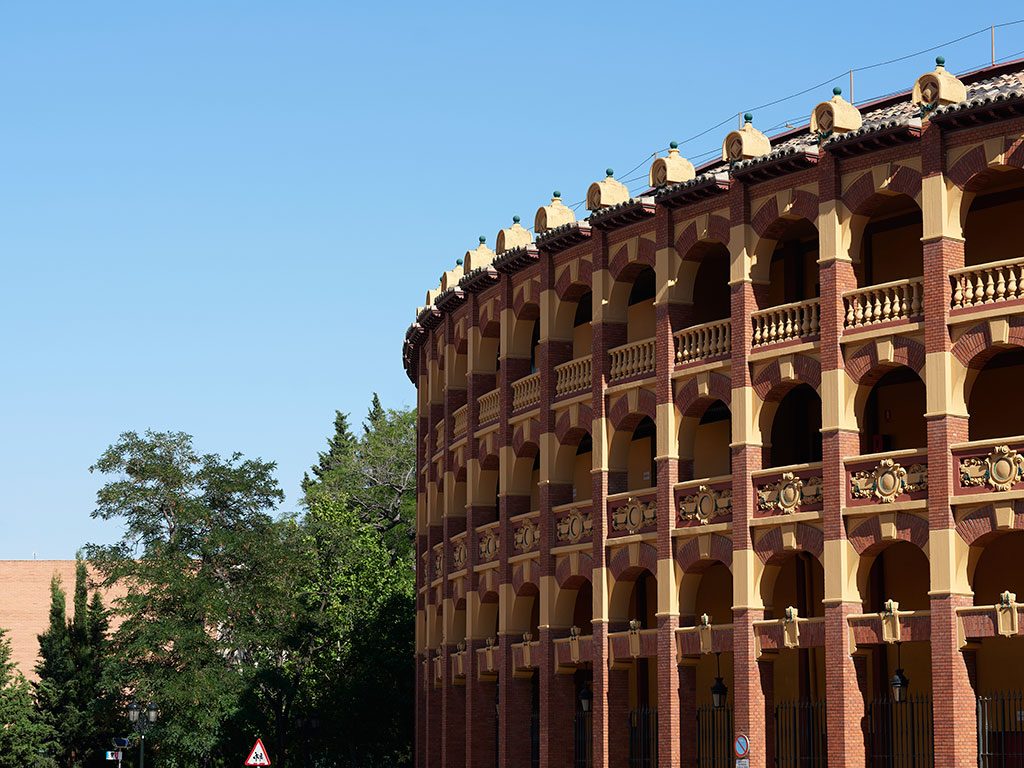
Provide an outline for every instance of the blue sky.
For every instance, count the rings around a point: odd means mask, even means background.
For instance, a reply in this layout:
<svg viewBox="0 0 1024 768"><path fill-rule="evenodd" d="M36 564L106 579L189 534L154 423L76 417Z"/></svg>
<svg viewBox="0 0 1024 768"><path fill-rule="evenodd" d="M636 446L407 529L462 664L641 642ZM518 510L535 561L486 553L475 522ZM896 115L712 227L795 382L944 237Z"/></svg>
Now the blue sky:
<svg viewBox="0 0 1024 768"><path fill-rule="evenodd" d="M361 418L374 390L390 406L411 405L415 395L400 366L401 338L427 288L484 233L489 239L517 213L527 222L556 187L572 203L611 165L620 176L673 139L682 140L744 110L802 90L849 70L907 54L1015 17L1005 3L848 3L791 10L780 4L582 3L461 4L302 2L54 3L39 0L0 7L0 351L1 558L69 558L85 542L111 540L117 529L88 518L100 480L86 469L123 429L188 430L202 451L239 451L277 461L289 509L296 505L299 480L331 430L336 407ZM856 74L856 100L908 87L934 61L934 52ZM831 96L831 84L754 114L761 129L806 121L814 103ZM988 32L942 48L950 70L984 66L990 56ZM1023 24L997 30L997 57L1024 52ZM681 147L691 157L717 149L727 126Z"/></svg>

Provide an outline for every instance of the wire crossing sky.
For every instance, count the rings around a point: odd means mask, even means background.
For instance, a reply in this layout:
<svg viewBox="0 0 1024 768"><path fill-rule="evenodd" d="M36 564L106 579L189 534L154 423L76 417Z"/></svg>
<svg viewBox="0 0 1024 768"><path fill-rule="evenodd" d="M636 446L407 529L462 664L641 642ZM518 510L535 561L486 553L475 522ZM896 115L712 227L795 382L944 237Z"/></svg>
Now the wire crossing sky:
<svg viewBox="0 0 1024 768"><path fill-rule="evenodd" d="M68 558L87 540L112 540L114 530L89 518L101 479L87 469L121 431L150 429L190 431L200 451L241 452L277 461L288 510L297 506L299 481L331 431L335 408L361 419L375 390L389 406L412 405L414 393L399 362L403 335L427 289L484 234L490 244L515 213L528 222L554 189L576 202L609 165L636 190L644 185L650 154L675 139L695 163L713 156L739 113L753 108L755 125L771 133L806 122L813 106L854 73L857 103L911 86L941 52L954 73L990 63L990 26L1018 20L1005 3L963 3L834 5L805 15L777 4L583 3L458 4L298 2L57 3L41 1L0 7L0 82L5 116L0 123L0 257L4 261L0 321L4 367L0 382L0 479L4 487L0 558ZM997 59L1024 55L1024 23L996 29Z"/></svg>

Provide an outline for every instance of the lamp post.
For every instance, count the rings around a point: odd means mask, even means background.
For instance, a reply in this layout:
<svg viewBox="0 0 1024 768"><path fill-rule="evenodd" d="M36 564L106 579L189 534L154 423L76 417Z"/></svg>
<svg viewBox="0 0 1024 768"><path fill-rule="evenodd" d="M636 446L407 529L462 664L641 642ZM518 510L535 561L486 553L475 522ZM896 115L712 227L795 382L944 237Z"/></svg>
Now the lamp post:
<svg viewBox="0 0 1024 768"><path fill-rule="evenodd" d="M890 681L892 692L894 702L898 704L906 701L909 685L909 679L904 673L901 663L901 644L897 641L897 668Z"/></svg>
<svg viewBox="0 0 1024 768"><path fill-rule="evenodd" d="M151 701L144 706L137 701L133 701L128 708L129 719L133 728L140 737L139 758L139 768L144 768L144 754L145 734L149 727L157 721L158 715L158 709L155 703Z"/></svg>
<svg viewBox="0 0 1024 768"><path fill-rule="evenodd" d="M728 690L721 675L720 666L720 652L716 652L716 657L717 671L715 681L711 688L712 702L714 708L719 709L725 706Z"/></svg>

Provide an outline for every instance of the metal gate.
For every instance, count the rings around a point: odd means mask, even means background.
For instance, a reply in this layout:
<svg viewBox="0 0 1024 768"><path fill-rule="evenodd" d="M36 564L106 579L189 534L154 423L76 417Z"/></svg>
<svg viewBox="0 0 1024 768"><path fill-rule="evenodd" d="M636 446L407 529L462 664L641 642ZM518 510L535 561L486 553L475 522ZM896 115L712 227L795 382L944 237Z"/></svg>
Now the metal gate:
<svg viewBox="0 0 1024 768"><path fill-rule="evenodd" d="M934 768L932 698L928 696L910 697L906 702L897 703L889 698L875 700L868 707L868 756L870 768Z"/></svg>
<svg viewBox="0 0 1024 768"><path fill-rule="evenodd" d="M824 701L794 701L780 703L774 707L775 741L775 768L825 768L827 764L827 733Z"/></svg>
<svg viewBox="0 0 1024 768"><path fill-rule="evenodd" d="M592 712L576 711L574 721L574 768L592 768Z"/></svg>
<svg viewBox="0 0 1024 768"><path fill-rule="evenodd" d="M630 712L630 752L629 762L630 768L658 768L658 728L657 709L644 706Z"/></svg>
<svg viewBox="0 0 1024 768"><path fill-rule="evenodd" d="M732 711L730 707L715 708L709 705L697 707L697 723L696 746L698 768L734 768L733 741Z"/></svg>
<svg viewBox="0 0 1024 768"><path fill-rule="evenodd" d="M1014 692L999 692L977 698L978 747L979 768L1024 768L1024 694L1019 691Z"/></svg>

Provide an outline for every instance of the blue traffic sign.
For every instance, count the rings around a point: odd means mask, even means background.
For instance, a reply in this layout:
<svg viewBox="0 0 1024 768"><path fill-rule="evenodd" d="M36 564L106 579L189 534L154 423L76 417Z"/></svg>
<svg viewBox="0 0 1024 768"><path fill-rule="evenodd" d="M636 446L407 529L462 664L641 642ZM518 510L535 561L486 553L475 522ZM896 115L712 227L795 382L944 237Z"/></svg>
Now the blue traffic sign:
<svg viewBox="0 0 1024 768"><path fill-rule="evenodd" d="M734 752L737 759L746 758L749 754L749 742L746 736L742 734L736 736L734 743Z"/></svg>

